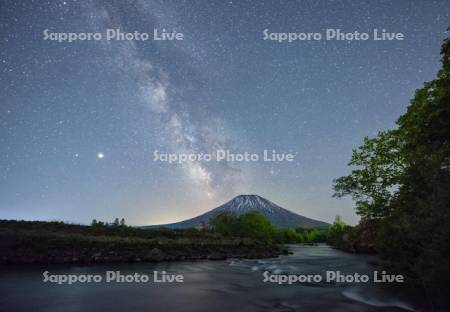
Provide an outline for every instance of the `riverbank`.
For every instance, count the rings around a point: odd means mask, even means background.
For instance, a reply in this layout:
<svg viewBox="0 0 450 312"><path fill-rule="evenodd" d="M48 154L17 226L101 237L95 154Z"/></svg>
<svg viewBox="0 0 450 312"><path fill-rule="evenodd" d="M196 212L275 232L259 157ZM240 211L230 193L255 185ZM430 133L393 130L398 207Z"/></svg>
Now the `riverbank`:
<svg viewBox="0 0 450 312"><path fill-rule="evenodd" d="M152 262L186 260L223 260L229 258L242 258L253 259L274 257L288 252L279 245L261 242L256 240L245 238L225 238L215 232L192 230L164 230L160 229L148 230L126 227L97 227L67 224L57 222L0 221L0 263L6 264L37 263L46 264L55 263L70 263L83 264L125 262Z"/></svg>
<svg viewBox="0 0 450 312"><path fill-rule="evenodd" d="M346 225L338 231L334 232L330 231L330 234L327 241L329 245L336 249L338 249L349 253L370 254L377 254L378 252L376 244L376 240L378 228L377 222L368 222L366 221L352 227Z"/></svg>

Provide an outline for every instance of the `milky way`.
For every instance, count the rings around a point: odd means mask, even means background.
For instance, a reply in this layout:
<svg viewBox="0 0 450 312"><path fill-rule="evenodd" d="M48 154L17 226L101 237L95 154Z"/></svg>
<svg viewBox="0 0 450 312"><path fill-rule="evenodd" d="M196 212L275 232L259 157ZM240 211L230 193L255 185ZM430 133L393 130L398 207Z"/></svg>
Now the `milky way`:
<svg viewBox="0 0 450 312"><path fill-rule="evenodd" d="M357 147L364 136L393 127L396 119L405 109L415 89L433 78L439 66L439 51L449 21L450 3L446 1L379 1L376 5L371 1L320 2L314 1L277 2L273 1L67 1L5 1L1 6L0 145L0 218L59 220L87 223L94 218L107 221L124 216L132 225L174 222L208 210L239 194L256 193L296 213L330 222L337 213L352 224L357 220L350 201L332 199L332 179L347 173L346 164L353 148ZM181 164L170 164L152 160L154 150L170 153L211 153L224 149L239 153L261 153L264 149L297 155L294 162L188 162ZM283 43L264 39L264 29L274 33L291 32L323 32L328 28L371 33L375 28L403 34L404 40L365 41L309 40ZM73 42L44 40L44 31L58 33L106 33L109 28L121 32L158 34L175 32L183 35L183 40L78 40Z"/></svg>

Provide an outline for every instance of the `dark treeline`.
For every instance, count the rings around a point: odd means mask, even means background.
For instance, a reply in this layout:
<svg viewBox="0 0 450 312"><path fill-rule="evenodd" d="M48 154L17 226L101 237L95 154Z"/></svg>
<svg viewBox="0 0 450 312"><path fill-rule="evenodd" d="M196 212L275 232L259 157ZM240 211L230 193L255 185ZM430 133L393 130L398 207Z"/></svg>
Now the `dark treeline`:
<svg viewBox="0 0 450 312"><path fill-rule="evenodd" d="M230 258L256 258L273 257L288 251L273 242L254 239L250 237L225 237L214 230L182 229L166 229L162 228L146 229L137 228L114 222L109 224L102 222L96 222L89 226L56 222L0 220L0 264L17 263L72 263L83 264L117 262L192 260L208 259L215 260Z"/></svg>
<svg viewBox="0 0 450 312"><path fill-rule="evenodd" d="M91 223L91 226L97 227L106 226L122 226L122 227L126 226L126 222L124 218L120 219L120 221L119 222L119 218L115 218L115 220L111 223L101 221L97 221L97 219L93 219Z"/></svg>
<svg viewBox="0 0 450 312"><path fill-rule="evenodd" d="M356 245L361 233L368 233L367 238L384 260L387 267L408 276L409 280L423 290L429 299L431 310L438 304L449 300L450 271L449 267L450 253L450 70L450 42L447 37L442 46L441 53L442 67L434 80L425 83L423 88L417 90L407 109L406 113L399 117L395 129L381 132L374 138L365 138L363 144L354 151L349 165L352 169L351 174L335 180L335 196L340 197L349 195L356 201L356 211L361 217L361 223L353 229L347 229L335 243L343 245Z"/></svg>
<svg viewBox="0 0 450 312"><path fill-rule="evenodd" d="M9 220L0 220L0 235L14 234L41 235L47 234L70 235L78 235L88 237L102 236L109 237L131 237L148 239L152 239L162 237L173 239L186 237L193 238L213 238L221 236L211 231L200 231L194 228L184 229L170 229L162 228L144 229L123 224L112 222L111 223L94 220L90 225L84 225L71 223L67 223L60 221L31 221Z"/></svg>

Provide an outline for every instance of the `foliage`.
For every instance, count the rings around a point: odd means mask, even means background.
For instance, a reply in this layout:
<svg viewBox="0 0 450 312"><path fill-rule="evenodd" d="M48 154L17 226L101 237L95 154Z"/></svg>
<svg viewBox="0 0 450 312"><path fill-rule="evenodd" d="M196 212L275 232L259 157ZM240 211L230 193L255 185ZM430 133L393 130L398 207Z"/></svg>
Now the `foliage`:
<svg viewBox="0 0 450 312"><path fill-rule="evenodd" d="M272 239L275 229L271 224L269 220L260 213L255 211L240 215L237 215L229 213L224 213L220 214L211 220L210 223L215 231L225 236L244 237L252 238L258 240L265 241L269 241Z"/></svg>
<svg viewBox="0 0 450 312"><path fill-rule="evenodd" d="M272 225L266 217L257 211L239 215L228 213L223 213L218 215L209 222L215 231L227 237L245 237L267 242L284 243L310 243L325 242L327 235L327 229L302 229L278 228Z"/></svg>
<svg viewBox="0 0 450 312"><path fill-rule="evenodd" d="M273 236L272 239L277 243L301 243L301 238L299 234L298 234L296 230L288 228L278 228L273 232Z"/></svg>
<svg viewBox="0 0 450 312"><path fill-rule="evenodd" d="M338 245L342 244L342 240L344 239L344 235L350 231L351 227L344 222L339 215L337 215L332 225L328 228L327 237L327 242L332 245Z"/></svg>
<svg viewBox="0 0 450 312"><path fill-rule="evenodd" d="M358 214L364 218L372 219L386 216L390 214L390 203L394 197L399 185L401 177L405 169L404 157L401 151L401 142L399 138L397 130L389 130L391 131L380 132L377 137L370 139L365 136L363 145L353 151L352 157L348 165L355 167L351 174L334 180L334 188L335 192L334 197L342 197L350 194L356 203L356 210Z"/></svg>
<svg viewBox="0 0 450 312"><path fill-rule="evenodd" d="M238 231L238 236L244 237L248 237L263 241L270 241L272 237L274 232L274 228L271 224L269 220L260 213L256 212L250 212L237 217L239 226Z"/></svg>
<svg viewBox="0 0 450 312"><path fill-rule="evenodd" d="M323 243L327 241L328 233L328 228L316 228L308 229L302 228L298 228L296 229L297 237L297 242L300 243Z"/></svg>

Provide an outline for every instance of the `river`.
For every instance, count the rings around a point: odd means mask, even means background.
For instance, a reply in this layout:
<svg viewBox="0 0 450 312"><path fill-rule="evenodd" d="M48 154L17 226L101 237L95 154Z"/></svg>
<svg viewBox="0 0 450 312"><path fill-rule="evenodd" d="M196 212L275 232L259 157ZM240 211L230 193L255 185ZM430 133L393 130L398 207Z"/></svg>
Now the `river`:
<svg viewBox="0 0 450 312"><path fill-rule="evenodd" d="M264 282L263 271L269 274L324 275L326 271L339 271L345 274L357 273L371 275L375 268L368 264L375 259L371 256L347 254L324 245L312 246L298 246L289 246L293 254L270 259L183 262L112 264L85 266L50 265L46 266L7 266L0 268L0 290L3 295L0 299L0 311L197 311L346 311L414 311L413 305L405 299L393 294L394 292L384 284L370 282L366 283L332 283L322 282L283 284ZM165 271L169 274L178 274L184 277L183 283L121 283L111 282L62 284L43 282L43 272L48 270L51 274L104 275L107 270L120 270L121 274L147 274L153 276L154 271Z"/></svg>

